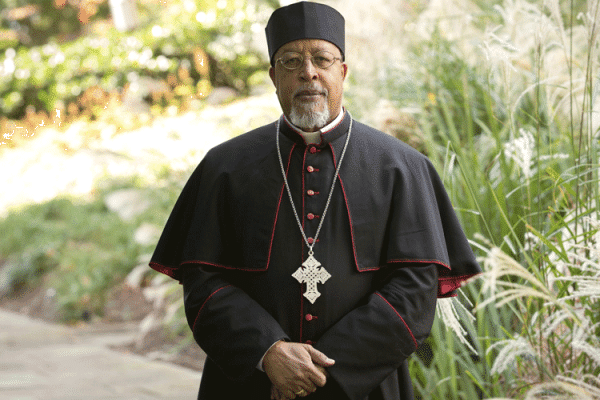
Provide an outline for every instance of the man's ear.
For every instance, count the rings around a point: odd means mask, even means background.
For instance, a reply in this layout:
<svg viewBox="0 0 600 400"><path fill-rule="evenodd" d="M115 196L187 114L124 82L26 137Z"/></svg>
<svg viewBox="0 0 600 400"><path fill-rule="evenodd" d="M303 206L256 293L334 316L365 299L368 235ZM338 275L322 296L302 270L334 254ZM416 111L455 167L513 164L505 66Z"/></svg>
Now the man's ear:
<svg viewBox="0 0 600 400"><path fill-rule="evenodd" d="M273 67L270 67L269 70L269 75L275 87L276 87L275 75L275 71Z"/></svg>
<svg viewBox="0 0 600 400"><path fill-rule="evenodd" d="M342 70L343 77L344 81L346 79L348 72L348 65L346 63L342 63L343 72Z"/></svg>

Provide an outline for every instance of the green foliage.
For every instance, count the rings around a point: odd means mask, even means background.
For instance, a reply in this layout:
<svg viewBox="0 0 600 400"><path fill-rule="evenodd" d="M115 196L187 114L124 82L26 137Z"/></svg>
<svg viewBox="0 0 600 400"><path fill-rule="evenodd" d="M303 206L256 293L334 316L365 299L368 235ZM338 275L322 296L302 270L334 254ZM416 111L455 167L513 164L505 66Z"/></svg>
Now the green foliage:
<svg viewBox="0 0 600 400"><path fill-rule="evenodd" d="M107 293L116 285L121 284L128 273L136 266L147 261L145 257L153 251L154 244L144 247L134 241L134 231L143 223L155 224L160 227L164 225L189 172L176 172L164 170L161 176L157 170L154 186L149 185L147 180L136 176L123 179L104 179L100 181L91 199L85 201L67 197L59 197L44 203L27 205L8 213L0 222L0 269L7 278L3 283L15 292L44 285L54 293L59 316L66 322L103 314ZM117 190L130 188L143 190L150 201L149 209L131 221L124 221L115 213L106 208L104 196Z"/></svg>
<svg viewBox="0 0 600 400"><path fill-rule="evenodd" d="M453 35L433 26L429 39L412 42L410 72L386 71L382 88L399 107L419 107L420 128L424 132L428 154L440 172L464 227L487 271L481 287L469 283L461 300L474 305L475 324L464 317L460 319L477 352L478 358L437 321L432 334L433 359L428 364L417 358L410 359L416 394L423 399L469 399L482 397L542 398L543 393L569 393L577 398L600 398L598 335L600 316L597 311L598 282L598 221L600 213L597 126L593 119L592 97L598 69L597 25L600 2L542 2L505 1L472 14L472 24L464 28L474 34ZM579 19L569 17L580 10Z"/></svg>
<svg viewBox="0 0 600 400"><path fill-rule="evenodd" d="M101 196L90 202L80 202L67 198L58 198L45 203L26 206L17 211L12 212L4 219L0 221L0 229L3 233L0 239L0 259L7 260L7 264L12 266L10 282L13 290L35 287L41 283L41 277L47 273L50 278L48 284L55 289L60 310L64 320L79 319L84 312L101 315L105 292L114 284L120 282L123 278L136 263L142 249L132 241L133 227L121 221L118 216L105 208Z"/></svg>
<svg viewBox="0 0 600 400"><path fill-rule="evenodd" d="M121 91L126 84L139 84L141 76L167 82L167 90L185 97L202 97L207 95L211 84L232 86L243 92L248 90L247 83L253 73L264 68L266 64L260 53L252 48L253 33L268 11L263 5L256 5L250 0L238 0L222 1L198 0L194 2L169 2L169 7L148 3L142 10L142 23L134 32L119 32L111 26L104 26L96 33L61 44L55 38L41 46L10 48L4 52L4 58L0 60L0 112L11 118L22 118L28 106L51 114L56 109L63 110L91 87L101 87L105 92Z"/></svg>
<svg viewBox="0 0 600 400"><path fill-rule="evenodd" d="M68 39L77 36L81 31L84 24L99 18L105 18L108 14L108 0L59 1L55 0L0 0L0 27L6 33L11 32L16 36L16 40L5 41L0 38L0 50L17 45L30 47L46 44L50 38Z"/></svg>

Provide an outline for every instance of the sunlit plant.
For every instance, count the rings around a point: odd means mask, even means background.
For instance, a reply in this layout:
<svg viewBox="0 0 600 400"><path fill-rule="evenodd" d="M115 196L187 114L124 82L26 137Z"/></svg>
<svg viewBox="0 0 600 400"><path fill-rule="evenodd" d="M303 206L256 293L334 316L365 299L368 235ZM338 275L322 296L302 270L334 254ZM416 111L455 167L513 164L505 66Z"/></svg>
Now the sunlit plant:
<svg viewBox="0 0 600 400"><path fill-rule="evenodd" d="M388 73L383 76L404 76L397 88L402 91L404 79L422 83L410 98L404 91L395 98L397 106L419 108L419 122L425 138L427 152L441 174L466 231L487 273L467 286L458 300L463 307L456 307L461 325L451 325L468 343L456 340L437 319L430 342L432 354L411 359L411 370L418 398L520 398L533 399L549 398L600 399L599 332L600 319L597 222L600 214L598 166L598 123L595 98L598 70L598 39L599 1L510 1L461 3L452 8L457 14L449 16L431 9L413 23L413 31L419 33L410 46L414 63L401 74ZM386 81L388 93L394 82Z"/></svg>

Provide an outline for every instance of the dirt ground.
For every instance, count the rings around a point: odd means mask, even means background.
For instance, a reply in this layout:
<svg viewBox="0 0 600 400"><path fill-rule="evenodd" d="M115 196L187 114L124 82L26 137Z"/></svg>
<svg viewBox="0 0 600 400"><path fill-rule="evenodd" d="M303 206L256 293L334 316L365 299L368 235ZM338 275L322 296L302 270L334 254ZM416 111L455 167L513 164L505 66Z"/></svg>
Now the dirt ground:
<svg viewBox="0 0 600 400"><path fill-rule="evenodd" d="M142 335L138 333L138 325L152 310L152 304L146 301L140 289L132 288L124 284L118 286L109 293L103 316L99 317L82 318L77 324L87 324L91 328L97 331L102 331L105 326L114 326L119 324L132 330L132 334L136 337L135 341L111 348L114 350L142 355L152 359L158 359L169 362L198 371L202 370L206 355L194 341L190 342L183 337L174 335L165 328L152 330ZM24 289L10 295L0 296L0 308L19 313L34 318L56 323L61 323L55 304L42 285L34 289Z"/></svg>

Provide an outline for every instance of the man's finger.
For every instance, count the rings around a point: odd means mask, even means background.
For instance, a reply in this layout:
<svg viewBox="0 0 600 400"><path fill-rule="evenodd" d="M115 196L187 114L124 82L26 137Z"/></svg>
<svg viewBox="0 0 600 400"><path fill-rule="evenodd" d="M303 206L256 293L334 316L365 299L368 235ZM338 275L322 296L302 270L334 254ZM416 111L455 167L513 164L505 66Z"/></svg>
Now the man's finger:
<svg viewBox="0 0 600 400"><path fill-rule="evenodd" d="M310 380L307 382L305 382L303 386L304 386L305 391L309 394L314 392L317 390L317 386Z"/></svg>
<svg viewBox="0 0 600 400"><path fill-rule="evenodd" d="M311 373L308 377L313 384L317 386L322 387L326 384L327 377L325 373L321 370L319 369L317 364L313 364L312 368Z"/></svg>
<svg viewBox="0 0 600 400"><path fill-rule="evenodd" d="M323 353L309 345L307 348L313 362L314 363L324 367L328 367L333 366L335 362L336 361L328 357Z"/></svg>
<svg viewBox="0 0 600 400"><path fill-rule="evenodd" d="M316 390L316 388L315 386L311 384L312 387L314 387L314 390L309 390L303 387L301 387L296 390L294 390L295 394L299 396L300 397L305 397L309 395Z"/></svg>
<svg viewBox="0 0 600 400"><path fill-rule="evenodd" d="M272 385L271 390L271 399L274 400L285 400L285 398L280 392L274 385Z"/></svg>
<svg viewBox="0 0 600 400"><path fill-rule="evenodd" d="M293 395L291 397L287 396L283 392L273 385L272 384L271 391L271 398L275 400L290 400L295 398L297 396Z"/></svg>
<svg viewBox="0 0 600 400"><path fill-rule="evenodd" d="M311 350L315 350L312 346L298 343L277 342L267 352L263 360L263 364L264 370L271 381L281 395L291 399L295 398L297 394L293 392L294 388L297 392L302 388L313 393L317 388L317 386L324 386L327 378L324 372L319 369L312 359ZM323 359L327 359L321 352L313 352L314 356ZM326 362L326 365L331 364Z"/></svg>
<svg viewBox="0 0 600 400"><path fill-rule="evenodd" d="M325 367L321 366L322 365L315 364L315 367L324 374L327 379L329 376L329 374Z"/></svg>

